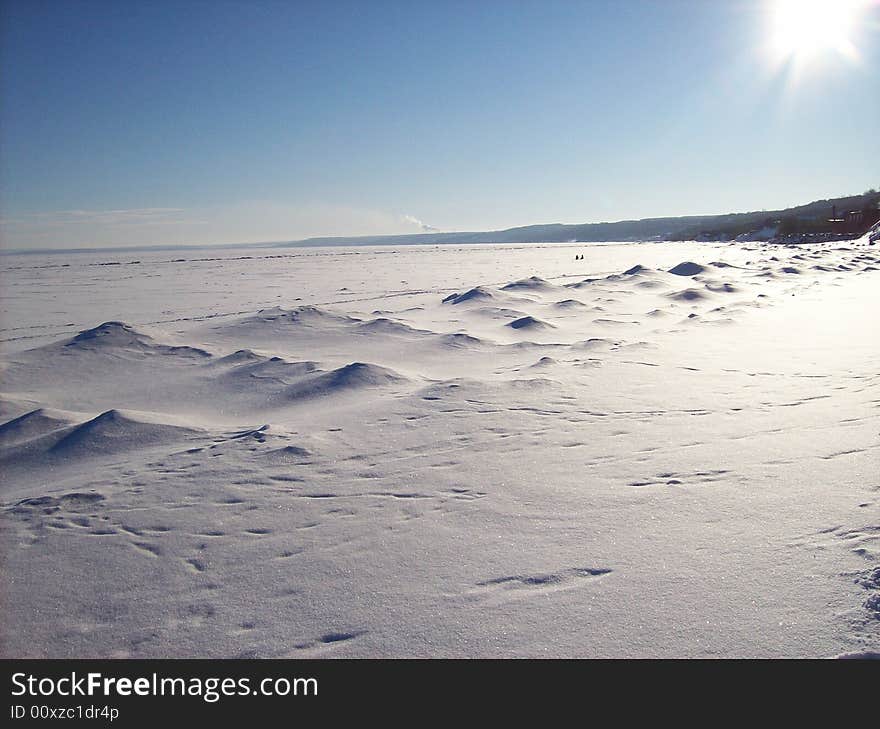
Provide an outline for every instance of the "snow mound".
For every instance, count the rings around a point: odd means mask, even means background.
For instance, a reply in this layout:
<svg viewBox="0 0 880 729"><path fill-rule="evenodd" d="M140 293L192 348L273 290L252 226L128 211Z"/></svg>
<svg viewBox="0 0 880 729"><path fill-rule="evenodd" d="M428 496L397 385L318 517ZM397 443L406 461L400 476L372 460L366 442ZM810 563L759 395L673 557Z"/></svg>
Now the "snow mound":
<svg viewBox="0 0 880 729"><path fill-rule="evenodd" d="M693 276L704 272L706 268L699 264L690 261L686 261L678 264L669 270L669 273L681 276Z"/></svg>
<svg viewBox="0 0 880 729"><path fill-rule="evenodd" d="M461 294L453 294L443 299L441 303L449 303L454 305L464 303L470 301L488 300L494 298L493 294L487 289L481 286L477 286Z"/></svg>
<svg viewBox="0 0 880 729"><path fill-rule="evenodd" d="M532 291L551 290L555 287L546 280L537 276L533 276L509 283L502 287L503 290L512 291L521 290Z"/></svg>
<svg viewBox="0 0 880 729"><path fill-rule="evenodd" d="M287 445L267 452L263 455L263 459L275 465L301 464L310 463L314 455L311 451L303 447L294 445Z"/></svg>
<svg viewBox="0 0 880 729"><path fill-rule="evenodd" d="M644 289L651 289L666 288L666 283L650 278L644 277L646 278L638 277L642 280L638 280L635 286Z"/></svg>
<svg viewBox="0 0 880 729"><path fill-rule="evenodd" d="M475 348L482 345L483 341L477 337L462 332L444 334L440 338L443 343L448 346L458 348Z"/></svg>
<svg viewBox="0 0 880 729"><path fill-rule="evenodd" d="M573 299L565 299L554 303L555 307L564 309L579 308L584 308L587 306L585 304L577 300Z"/></svg>
<svg viewBox="0 0 880 729"><path fill-rule="evenodd" d="M33 439L69 426L75 419L72 415L61 411L40 408L24 414L0 425L0 447Z"/></svg>
<svg viewBox="0 0 880 729"><path fill-rule="evenodd" d="M247 378L281 380L287 377L295 378L304 376L319 370L318 363L311 361L290 362L280 357L259 357L255 359L244 360L238 363L226 373L222 377L234 379L245 377Z"/></svg>
<svg viewBox="0 0 880 729"><path fill-rule="evenodd" d="M421 335L430 333L424 330L418 330L404 323L383 317L380 317L358 325L357 330L362 333L368 334L372 333L394 335L398 336L417 335Z"/></svg>
<svg viewBox="0 0 880 729"><path fill-rule="evenodd" d="M484 317L496 319L502 318L509 319L516 319L526 315L525 313L519 310L502 307L486 306L471 310L474 313Z"/></svg>
<svg viewBox="0 0 880 729"><path fill-rule="evenodd" d="M361 320L343 314L339 314L309 305L305 305L291 309L276 307L259 310L256 315L247 318L240 323L272 322L296 324L313 327L334 326L357 323Z"/></svg>
<svg viewBox="0 0 880 729"><path fill-rule="evenodd" d="M81 351L123 350L172 354L194 355L198 357L211 357L211 353L198 348L187 346L176 346L159 343L150 336L140 332L130 325L119 321L107 321L93 328L81 331L71 339L63 343L63 347Z"/></svg>
<svg viewBox="0 0 880 729"><path fill-rule="evenodd" d="M113 409L107 411L88 421L73 427L49 448L50 454L71 457L95 455L121 452L146 446L157 445L179 441L181 437L198 433L197 429L168 423L151 414L132 411L124 411Z"/></svg>
<svg viewBox="0 0 880 729"><path fill-rule="evenodd" d="M591 278L587 278L578 282L570 284L566 284L566 288L571 288L578 289L591 286L599 281L601 281L604 279Z"/></svg>
<svg viewBox="0 0 880 729"><path fill-rule="evenodd" d="M293 384L286 391L288 398L296 399L328 396L344 392L374 389L407 382L407 378L391 369L368 363L355 362L334 370L320 373Z"/></svg>
<svg viewBox="0 0 880 729"><path fill-rule="evenodd" d="M689 288L667 294L667 297L676 301L697 301L709 298L709 294L704 290L693 288Z"/></svg>
<svg viewBox="0 0 880 729"><path fill-rule="evenodd" d="M605 327L615 327L627 325L631 326L638 325L639 322L606 318L598 318L593 320L594 324Z"/></svg>
<svg viewBox="0 0 880 729"><path fill-rule="evenodd" d="M594 350L607 350L612 348L617 343L605 338L594 337L586 340L576 345L574 345L579 349Z"/></svg>
<svg viewBox="0 0 880 729"><path fill-rule="evenodd" d="M214 362L217 364L238 364L255 362L259 361L263 361L267 358L258 354L250 349L240 349L226 356L219 358Z"/></svg>
<svg viewBox="0 0 880 729"><path fill-rule="evenodd" d="M525 316L511 322L506 325L514 329L521 330L533 330L554 328L553 325L531 316Z"/></svg>
<svg viewBox="0 0 880 729"><path fill-rule="evenodd" d="M118 346L153 345L153 339L147 335L143 334L124 322L114 321L107 321L93 328L81 331L68 342L67 346L99 345L104 346Z"/></svg>
<svg viewBox="0 0 880 729"><path fill-rule="evenodd" d="M712 292L727 293L734 293L739 291L739 288L728 282L723 282L719 283L707 283L705 287L708 290Z"/></svg>

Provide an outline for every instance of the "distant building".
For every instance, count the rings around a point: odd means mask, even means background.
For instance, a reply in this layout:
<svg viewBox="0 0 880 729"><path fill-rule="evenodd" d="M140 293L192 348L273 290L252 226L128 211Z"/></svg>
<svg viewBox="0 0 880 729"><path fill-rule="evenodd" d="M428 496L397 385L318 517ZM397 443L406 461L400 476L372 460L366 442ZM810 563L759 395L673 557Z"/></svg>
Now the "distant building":
<svg viewBox="0 0 880 729"><path fill-rule="evenodd" d="M852 210L840 217L837 214L836 206L832 206L832 217L827 221L832 232L838 234L861 234L866 226L870 221L866 220L865 215L863 210Z"/></svg>
<svg viewBox="0 0 880 729"><path fill-rule="evenodd" d="M848 213L846 219L847 227L852 231L858 230L862 225L864 218L864 214L862 210L855 210Z"/></svg>

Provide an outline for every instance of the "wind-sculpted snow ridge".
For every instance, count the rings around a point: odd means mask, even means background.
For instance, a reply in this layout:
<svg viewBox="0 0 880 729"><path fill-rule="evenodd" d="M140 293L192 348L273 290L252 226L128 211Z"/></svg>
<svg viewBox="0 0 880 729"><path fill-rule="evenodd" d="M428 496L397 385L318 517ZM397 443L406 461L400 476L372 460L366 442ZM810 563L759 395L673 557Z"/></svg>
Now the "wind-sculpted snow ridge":
<svg viewBox="0 0 880 729"><path fill-rule="evenodd" d="M608 278L590 278L586 278L578 282L565 284L566 288L580 289L584 288L598 290L602 284L607 283Z"/></svg>
<svg viewBox="0 0 880 729"><path fill-rule="evenodd" d="M523 291L532 292L551 291L556 288L552 284L540 277L536 276L533 276L509 283L501 288L506 291Z"/></svg>
<svg viewBox="0 0 880 729"><path fill-rule="evenodd" d="M495 297L492 292L486 287L478 286L468 290L463 293L458 293L452 294L443 299L443 303L459 304L471 301L483 301L490 300Z"/></svg>
<svg viewBox="0 0 880 729"><path fill-rule="evenodd" d="M223 371L217 375L218 379L229 381L240 381L240 387L257 388L261 382L270 383L280 383L289 382L321 370L320 364L312 361L289 361L277 356L251 356L241 360L233 354L234 358L226 357L216 361L217 365L233 365L225 367Z"/></svg>
<svg viewBox="0 0 880 729"><path fill-rule="evenodd" d="M285 397L294 399L329 396L347 391L384 387L401 384L407 382L407 378L388 368L361 362L354 362L337 369L327 372L316 373L290 385L284 392Z"/></svg>
<svg viewBox="0 0 880 729"><path fill-rule="evenodd" d="M123 322L109 321L87 330L81 331L66 344L70 346L90 344L119 346L148 345L152 344L151 338L137 331L131 326Z"/></svg>
<svg viewBox="0 0 880 729"><path fill-rule="evenodd" d="M261 363L271 359L277 359L273 357L267 357L258 353L253 350L248 348L244 348L227 355L216 358L215 363L222 365L233 365L255 363ZM276 358L279 360L282 358Z"/></svg>
<svg viewBox="0 0 880 729"><path fill-rule="evenodd" d="M47 408L37 408L0 425L0 447L30 440L67 427L77 419L76 414Z"/></svg>
<svg viewBox="0 0 880 729"><path fill-rule="evenodd" d="M94 351L125 350L146 353L154 352L162 354L171 354L201 357L208 357L212 355L203 349L189 346L176 346L157 342L150 336L139 331L132 326L123 322L115 321L107 321L91 329L83 330L62 345L66 348L78 351Z"/></svg>
<svg viewBox="0 0 880 729"><path fill-rule="evenodd" d="M553 305L558 308L562 309L583 308L587 305L580 301L573 299L569 298L555 302Z"/></svg>
<svg viewBox="0 0 880 729"><path fill-rule="evenodd" d="M285 309L281 307L275 307L258 311L256 315L247 319L242 323L271 322L279 322L293 324L299 324L307 326L323 326L344 325L359 322L356 318L322 309L316 306L305 305L289 309Z"/></svg>
<svg viewBox="0 0 880 729"><path fill-rule="evenodd" d="M169 417L157 414L113 409L78 424L69 425L71 413L62 418L47 416L37 411L0 426L5 435L11 432L18 436L11 440L4 439L0 451L0 461L8 468L36 467L63 468L65 464L74 464L80 461L136 452L158 446L170 446L205 434L201 429L169 421ZM29 437L25 437L22 426L32 424L40 426L30 429Z"/></svg>
<svg viewBox="0 0 880 729"><path fill-rule="evenodd" d="M182 436L195 434L200 431L193 428L166 422L158 415L147 413L113 409L109 410L86 422L72 428L55 441L49 450L53 454L62 455L66 457L119 452L156 444L173 442Z"/></svg>
<svg viewBox="0 0 880 729"><path fill-rule="evenodd" d="M407 337L429 335L433 332L416 329L404 323L383 317L369 320L358 325L358 331L365 334L376 333Z"/></svg>

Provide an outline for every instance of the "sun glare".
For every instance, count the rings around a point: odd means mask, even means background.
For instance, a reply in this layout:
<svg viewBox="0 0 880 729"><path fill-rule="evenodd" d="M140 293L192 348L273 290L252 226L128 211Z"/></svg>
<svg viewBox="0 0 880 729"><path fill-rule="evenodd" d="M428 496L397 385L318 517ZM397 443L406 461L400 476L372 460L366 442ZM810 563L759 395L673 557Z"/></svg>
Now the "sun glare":
<svg viewBox="0 0 880 729"><path fill-rule="evenodd" d="M802 62L831 54L837 54L853 62L859 61L855 41L859 23L870 2L866 0L775 0L771 5L771 41L772 51L778 60Z"/></svg>

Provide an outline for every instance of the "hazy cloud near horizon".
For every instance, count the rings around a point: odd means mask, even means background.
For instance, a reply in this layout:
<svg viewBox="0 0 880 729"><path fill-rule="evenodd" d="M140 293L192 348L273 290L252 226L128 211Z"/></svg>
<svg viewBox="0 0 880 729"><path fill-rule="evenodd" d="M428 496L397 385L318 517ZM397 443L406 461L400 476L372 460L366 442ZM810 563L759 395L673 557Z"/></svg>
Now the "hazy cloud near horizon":
<svg viewBox="0 0 880 729"><path fill-rule="evenodd" d="M66 210L25 214L0 218L0 240L4 249L65 248L82 248L123 246L223 244L306 239L310 237L397 234L439 231L412 215L340 205L322 204L299 205L266 201L252 201L233 205L187 209L181 208L147 208L96 210Z"/></svg>

